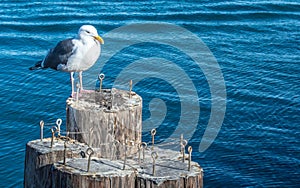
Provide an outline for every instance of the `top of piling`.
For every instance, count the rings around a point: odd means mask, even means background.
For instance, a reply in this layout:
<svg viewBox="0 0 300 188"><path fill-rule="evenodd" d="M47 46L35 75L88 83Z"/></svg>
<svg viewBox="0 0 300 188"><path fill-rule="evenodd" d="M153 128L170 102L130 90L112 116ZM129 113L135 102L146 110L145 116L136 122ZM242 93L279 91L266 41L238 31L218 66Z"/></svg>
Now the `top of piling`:
<svg viewBox="0 0 300 188"><path fill-rule="evenodd" d="M132 91L118 90L120 89L111 88L113 89L102 89L100 93L100 91L94 91L90 90L87 92L83 92L78 95L78 98L71 98L71 97L67 99L66 103L74 108L79 109L98 111L105 111L110 112L126 110L131 107L138 106L140 106L142 102L142 98L134 92Z"/></svg>

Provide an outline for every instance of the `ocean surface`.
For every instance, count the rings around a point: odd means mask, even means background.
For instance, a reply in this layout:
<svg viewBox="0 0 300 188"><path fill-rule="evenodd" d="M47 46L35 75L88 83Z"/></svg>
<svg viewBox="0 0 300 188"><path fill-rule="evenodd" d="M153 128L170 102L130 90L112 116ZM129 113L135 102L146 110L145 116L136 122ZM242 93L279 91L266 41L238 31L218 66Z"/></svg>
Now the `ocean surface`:
<svg viewBox="0 0 300 188"><path fill-rule="evenodd" d="M146 126L143 132L143 140L150 141L149 129L157 128L157 139L160 143L170 137L180 137L176 129L182 116L186 123L197 122L193 127L183 126L189 135L188 144L193 147L193 160L198 162L204 169L204 187L300 187L300 21L300 2L295 0L207 1L203 1L149 1L115 2L87 1L73 2L57 1L49 3L30 1L0 1L0 63L1 67L0 82L0 131L0 187L23 187L25 146L28 141L39 138L39 121L43 120L48 124L54 123L60 117L65 124L65 102L71 91L69 74L52 70L29 71L28 68L44 57L48 50L60 40L76 36L79 27L84 24L93 24L105 41L100 58L92 70L99 73L103 72L106 76L103 82L103 87L108 88L116 86L115 81L119 75L134 75L134 85L133 90L143 97L143 120ZM183 49L199 44L200 38L206 48L199 47L199 53L206 49L214 58L215 63L209 72L204 70L210 67L203 58L201 66L191 57L198 52L198 48L190 49L191 55ZM130 41L145 36L142 40L134 44L127 44L117 51L117 46L111 42L113 38L119 36ZM87 90L96 87L97 74L85 72L84 79L96 82L85 86ZM206 138L211 142L206 149L198 150L206 130L215 135ZM173 26L182 32L164 32L164 26ZM218 120L213 128L208 126L211 119ZM118 34L110 34L119 28L125 28ZM177 75L183 82L176 80L177 71L185 73ZM132 26L137 26L137 30L131 32ZM199 40L189 40L192 35ZM216 75L220 75L221 79L214 80ZM219 110L219 114L213 112L213 108ZM160 39L168 42L159 43ZM183 101L189 108L184 108ZM130 88L126 84L123 89ZM155 33L154 29L162 32ZM225 106L219 105L223 102Z"/></svg>

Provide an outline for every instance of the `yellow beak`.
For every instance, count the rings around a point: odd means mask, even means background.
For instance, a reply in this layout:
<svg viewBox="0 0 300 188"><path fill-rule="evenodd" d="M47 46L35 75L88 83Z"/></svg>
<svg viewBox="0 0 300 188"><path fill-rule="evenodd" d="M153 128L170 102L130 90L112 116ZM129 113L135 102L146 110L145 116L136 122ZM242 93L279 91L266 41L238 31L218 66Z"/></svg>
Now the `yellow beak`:
<svg viewBox="0 0 300 188"><path fill-rule="evenodd" d="M104 40L99 36L95 36L93 37L101 43L99 44L104 44Z"/></svg>

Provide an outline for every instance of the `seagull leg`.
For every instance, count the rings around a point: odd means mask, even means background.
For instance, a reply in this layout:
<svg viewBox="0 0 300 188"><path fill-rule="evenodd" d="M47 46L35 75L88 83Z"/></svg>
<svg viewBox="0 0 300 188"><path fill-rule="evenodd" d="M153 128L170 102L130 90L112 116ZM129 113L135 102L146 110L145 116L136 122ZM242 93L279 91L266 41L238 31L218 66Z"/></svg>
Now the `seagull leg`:
<svg viewBox="0 0 300 188"><path fill-rule="evenodd" d="M81 70L78 74L80 85L80 93L91 93L94 91L88 90L84 90L83 87L82 76L82 72Z"/></svg>
<svg viewBox="0 0 300 188"><path fill-rule="evenodd" d="M74 95L73 97L74 93L74 72L70 72L70 78L72 90L71 96L73 99Z"/></svg>
<svg viewBox="0 0 300 188"><path fill-rule="evenodd" d="M81 70L78 74L80 85L80 92L83 91L82 77L82 72Z"/></svg>

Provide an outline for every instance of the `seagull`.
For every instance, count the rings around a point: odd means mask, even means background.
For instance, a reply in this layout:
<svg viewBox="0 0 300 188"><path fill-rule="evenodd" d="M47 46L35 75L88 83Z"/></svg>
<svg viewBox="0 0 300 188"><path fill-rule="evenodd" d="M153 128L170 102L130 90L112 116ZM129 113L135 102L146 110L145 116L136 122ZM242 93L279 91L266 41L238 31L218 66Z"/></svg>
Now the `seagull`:
<svg viewBox="0 0 300 188"><path fill-rule="evenodd" d="M99 57L101 52L101 44L104 44L104 40L99 36L97 31L95 27L91 25L83 25L78 29L78 34L76 38L71 38L60 41L54 48L50 49L48 53L42 61L37 62L34 66L29 68L31 70L51 68L58 71L70 72L70 77L72 88L72 98L74 93L74 73L78 72L79 81L80 87L80 92L83 91L82 78L82 72L88 69L93 66Z"/></svg>

